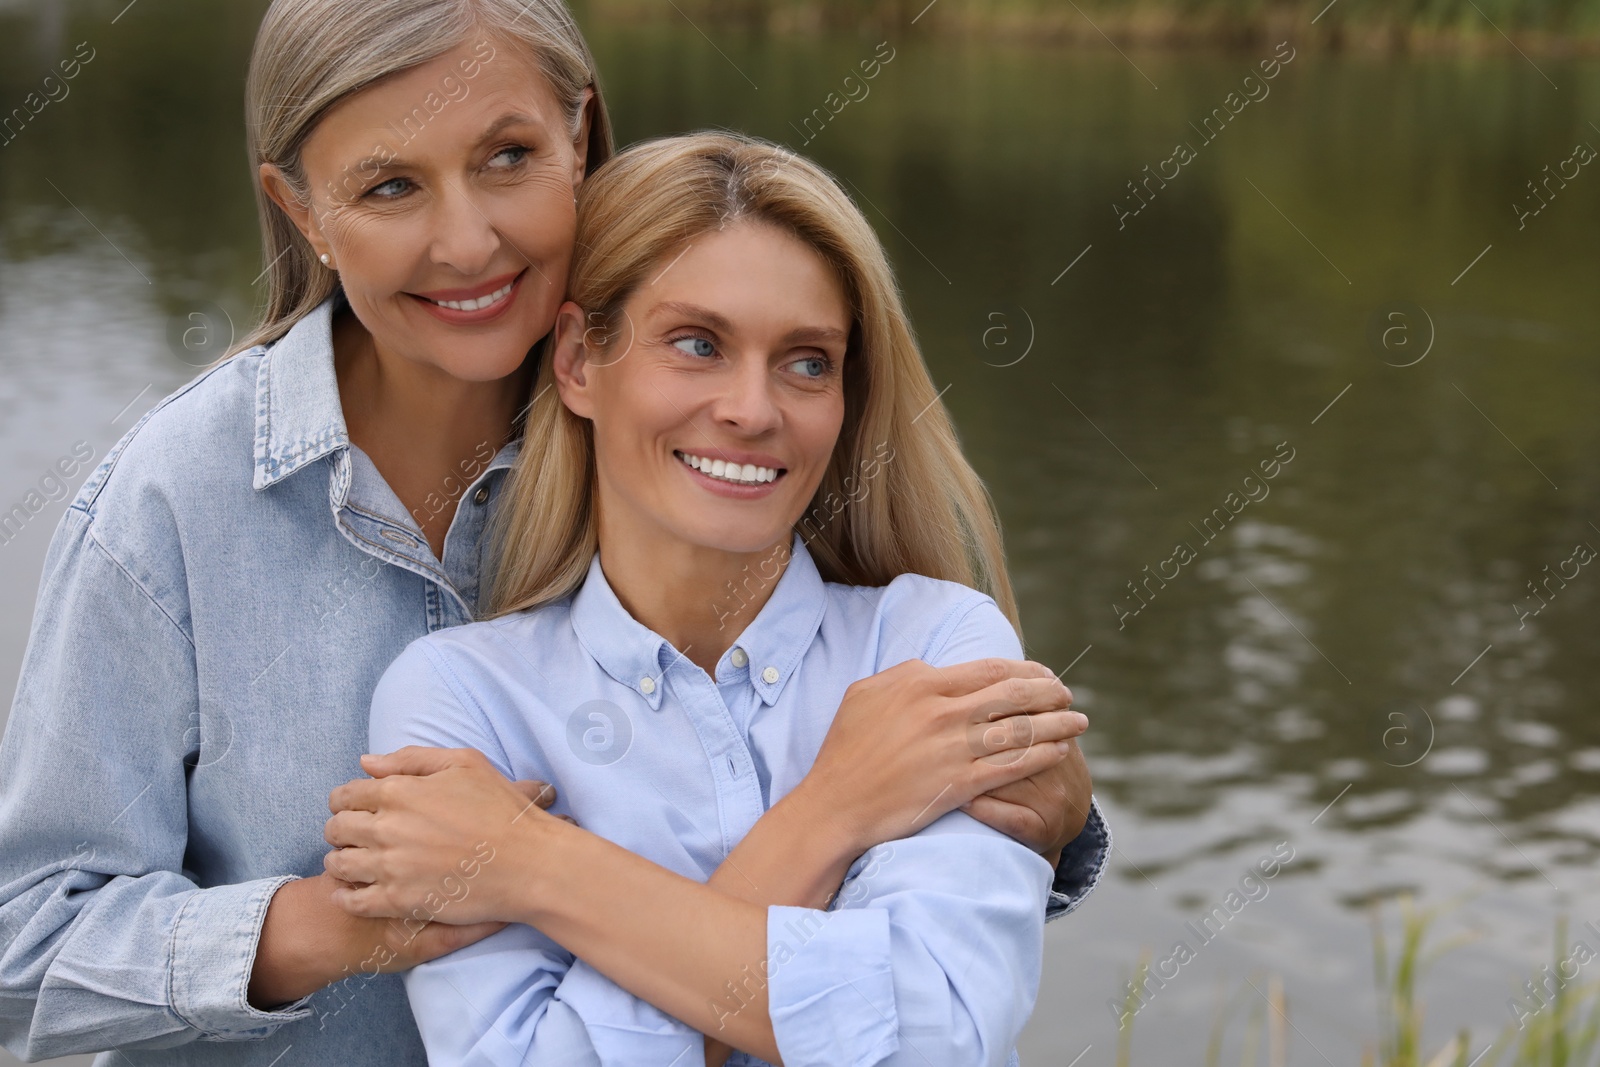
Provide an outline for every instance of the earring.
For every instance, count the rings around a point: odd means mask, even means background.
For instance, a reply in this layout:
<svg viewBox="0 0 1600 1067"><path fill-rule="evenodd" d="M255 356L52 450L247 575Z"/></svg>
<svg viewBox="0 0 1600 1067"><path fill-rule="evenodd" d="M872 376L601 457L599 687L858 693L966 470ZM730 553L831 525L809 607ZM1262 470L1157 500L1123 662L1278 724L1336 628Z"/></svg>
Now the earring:
<svg viewBox="0 0 1600 1067"><path fill-rule="evenodd" d="M330 266L330 254L324 253L320 255L320 260L324 266Z"/></svg>

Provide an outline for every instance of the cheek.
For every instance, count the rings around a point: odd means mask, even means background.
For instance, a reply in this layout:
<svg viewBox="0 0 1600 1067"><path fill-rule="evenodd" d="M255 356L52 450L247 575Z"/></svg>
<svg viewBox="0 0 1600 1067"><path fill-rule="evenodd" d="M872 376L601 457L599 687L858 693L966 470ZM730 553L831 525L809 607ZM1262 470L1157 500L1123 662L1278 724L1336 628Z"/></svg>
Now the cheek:
<svg viewBox="0 0 1600 1067"><path fill-rule="evenodd" d="M566 282L576 236L575 207L569 190L563 199L559 189L552 191L541 183L541 187L524 190L515 196L508 196L497 202L490 216L495 226L510 246L513 258L530 260L534 266L524 284L529 296L536 296L534 303L541 307L548 303L551 322L565 294Z"/></svg>
<svg viewBox="0 0 1600 1067"><path fill-rule="evenodd" d="M631 353L595 371L597 388L593 391L597 447L620 462L615 468L625 481L635 473L643 473L663 436L683 422L677 413L691 398L679 395L677 376L657 373L648 355Z"/></svg>
<svg viewBox="0 0 1600 1067"><path fill-rule="evenodd" d="M381 218L345 210L325 220L324 233L333 249L341 280L347 289L376 291L397 288L408 276L411 266L426 247L416 226L403 218Z"/></svg>
<svg viewBox="0 0 1600 1067"><path fill-rule="evenodd" d="M826 397L811 398L795 416L790 424L795 427L795 441L819 471L827 466L839 437L844 419L844 404L842 392L835 390Z"/></svg>
<svg viewBox="0 0 1600 1067"><path fill-rule="evenodd" d="M531 258L564 268L570 258L576 235L576 206L570 181L546 171L495 197L493 206L485 209L498 229L518 249Z"/></svg>

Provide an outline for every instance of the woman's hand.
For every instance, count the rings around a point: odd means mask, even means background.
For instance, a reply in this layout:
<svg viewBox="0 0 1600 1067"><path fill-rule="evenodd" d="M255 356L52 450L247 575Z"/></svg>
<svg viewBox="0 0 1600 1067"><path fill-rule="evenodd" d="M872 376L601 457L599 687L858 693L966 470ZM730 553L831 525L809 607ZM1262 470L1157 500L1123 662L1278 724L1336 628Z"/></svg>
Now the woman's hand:
<svg viewBox="0 0 1600 1067"><path fill-rule="evenodd" d="M972 815L987 822L996 817L1023 824L1009 808L1019 803L1031 809L1036 801L1059 831L1062 805L1047 790L1065 790L1073 775L1054 771L1077 751L1071 740L1087 729L1087 718L1070 710L1071 692L1043 665L1029 661L983 659L940 669L913 659L849 686L812 769L795 792L805 790L812 802L806 807L819 818L835 820L858 853L877 844L909 835L944 814L986 795L1042 776L1033 786L986 798L990 803L974 805Z"/></svg>
<svg viewBox="0 0 1600 1067"><path fill-rule="evenodd" d="M410 925L428 922L461 925L511 918L519 913L521 887L514 863L495 860L510 844L533 818L551 818L541 810L555 801L555 788L543 782L507 780L478 750L407 746L387 755L365 755L361 763L373 778L353 780L335 788L329 795L330 818L325 825L325 839L336 848L324 858L326 873L347 884L332 892L333 902L355 916L400 918Z"/></svg>
<svg viewBox="0 0 1600 1067"><path fill-rule="evenodd" d="M1074 739L1067 757L1055 766L977 797L962 809L975 818L1040 852L1053 867L1058 866L1062 850L1081 833L1086 823L1092 798L1092 780L1081 750Z"/></svg>
<svg viewBox="0 0 1600 1067"><path fill-rule="evenodd" d="M369 975L401 971L453 951L502 929L505 922L490 922L455 927L439 923L354 917L336 905L331 895L344 884L326 873L285 883L271 898L258 942L248 990L249 1003L264 1011L292 1002L330 984L358 974Z"/></svg>

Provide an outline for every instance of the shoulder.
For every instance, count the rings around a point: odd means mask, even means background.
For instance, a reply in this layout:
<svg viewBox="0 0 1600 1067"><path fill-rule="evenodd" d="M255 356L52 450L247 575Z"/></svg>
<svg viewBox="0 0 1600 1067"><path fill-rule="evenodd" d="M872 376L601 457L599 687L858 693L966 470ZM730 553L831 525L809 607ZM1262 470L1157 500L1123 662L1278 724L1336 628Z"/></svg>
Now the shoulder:
<svg viewBox="0 0 1600 1067"><path fill-rule="evenodd" d="M915 574L902 574L883 586L855 586L827 582L829 604L824 624L878 641L878 663L880 670L908 659L921 659L930 663L959 662L987 656L1021 657L1021 645L1015 630L990 596L958 583Z"/></svg>
<svg viewBox="0 0 1600 1067"><path fill-rule="evenodd" d="M250 491L254 441L256 384L266 349L256 348L240 353L207 370L157 403L120 439L82 486L71 506L94 524L102 541L127 525L176 518L189 506L215 500L218 490Z"/></svg>
<svg viewBox="0 0 1600 1067"><path fill-rule="evenodd" d="M251 493L255 381L264 351L252 349L207 370L156 404L114 445L84 482L57 526L45 564L45 580L100 580L88 560L107 559L185 630L188 581L183 556L195 530L227 530L225 493Z"/></svg>
<svg viewBox="0 0 1600 1067"><path fill-rule="evenodd" d="M507 709L516 708L521 715L553 699L561 680L555 674L555 664L572 661L568 600L564 600L529 611L439 630L413 640L386 669L373 692L368 737L375 751L389 751L407 744L480 748L504 772L509 765L500 736Z"/></svg>
<svg viewBox="0 0 1600 1067"><path fill-rule="evenodd" d="M569 661L576 643L570 625L570 597L540 607L491 619L438 630L413 640L389 667L384 679L415 685L430 684L443 685L462 703L477 705L493 704L514 690L519 696L536 695L549 686L560 684L552 665Z"/></svg>

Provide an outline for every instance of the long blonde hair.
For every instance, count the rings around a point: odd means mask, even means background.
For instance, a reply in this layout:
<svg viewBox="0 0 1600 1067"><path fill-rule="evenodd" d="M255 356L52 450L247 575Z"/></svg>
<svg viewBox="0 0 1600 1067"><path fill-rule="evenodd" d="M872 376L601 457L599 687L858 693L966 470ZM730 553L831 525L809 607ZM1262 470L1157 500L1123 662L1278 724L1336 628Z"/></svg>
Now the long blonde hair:
<svg viewBox="0 0 1600 1067"><path fill-rule="evenodd" d="M588 45L561 0L273 0L258 31L251 59L246 92L246 127L252 177L263 162L277 166L301 202L308 203L310 193L301 163L302 146L323 115L338 101L384 78L438 57L478 35L523 46L536 60L557 97L568 110L573 135L580 129L584 89L593 88L586 169L596 170L612 153L611 126ZM337 275L322 266L293 222L269 199L258 180L256 194L269 289L259 324L231 350L236 352L276 340L338 289Z"/></svg>
<svg viewBox="0 0 1600 1067"><path fill-rule="evenodd" d="M833 178L818 166L776 145L719 131L657 140L627 149L582 186L568 297L583 308L605 347L622 343L624 303L658 265L695 237L745 219L777 225L813 247L837 272L851 301L853 325L844 367L845 417L832 457L807 514L796 525L825 580L878 587L907 572L954 581L988 592L1014 625L1019 626L993 503L966 459L913 336L890 265L874 230ZM499 615L557 600L580 586L598 543L592 424L570 412L559 397L548 352L541 365L520 454L499 511L491 613Z"/></svg>

